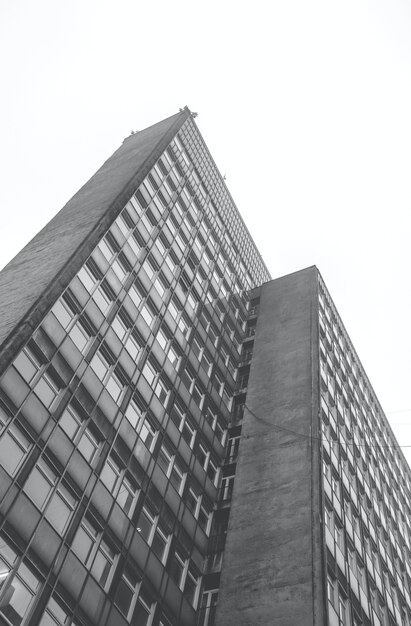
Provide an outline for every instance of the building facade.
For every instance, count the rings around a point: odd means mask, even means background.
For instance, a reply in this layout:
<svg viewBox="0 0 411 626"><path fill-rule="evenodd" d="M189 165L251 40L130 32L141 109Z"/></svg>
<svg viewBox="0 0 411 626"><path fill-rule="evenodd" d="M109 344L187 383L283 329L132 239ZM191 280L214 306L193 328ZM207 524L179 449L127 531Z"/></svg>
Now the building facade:
<svg viewBox="0 0 411 626"><path fill-rule="evenodd" d="M0 622L6 624L88 624L195 624L205 583L203 577L209 539L214 527L213 509L216 502L247 312L247 290L268 278L268 273L188 110L130 137L83 188L1 273L0 490Z"/></svg>
<svg viewBox="0 0 411 626"><path fill-rule="evenodd" d="M218 626L246 626L250 624L353 626L409 626L411 579L410 470L317 268L313 267L267 283L251 292L244 363L241 367L244 377L242 422L236 426L236 438L240 435L236 459L236 471L231 471L230 500L231 509L225 546L216 622Z"/></svg>
<svg viewBox="0 0 411 626"><path fill-rule="evenodd" d="M409 625L410 608L410 473L316 267L271 282L267 270L188 109L130 137L43 230L0 272L0 626L116 626L343 625Z"/></svg>

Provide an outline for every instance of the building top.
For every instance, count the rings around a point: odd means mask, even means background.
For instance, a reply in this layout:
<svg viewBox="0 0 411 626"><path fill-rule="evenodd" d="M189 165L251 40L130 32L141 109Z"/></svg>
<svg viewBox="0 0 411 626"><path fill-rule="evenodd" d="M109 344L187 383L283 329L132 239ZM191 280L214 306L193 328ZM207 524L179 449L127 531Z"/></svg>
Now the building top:
<svg viewBox="0 0 411 626"><path fill-rule="evenodd" d="M83 264L92 250L178 133L188 155L190 166L203 194L202 205L211 217L211 223L229 259L239 260L241 289L249 289L269 279L270 275L251 237L194 121L195 115L186 107L176 114L139 132L133 132L104 164L57 214L0 273L0 349L2 353L0 371L4 370L10 360L40 321L42 317Z"/></svg>
<svg viewBox="0 0 411 626"><path fill-rule="evenodd" d="M131 135L57 214L8 264L0 273L0 348L3 352L0 367L7 363L8 352L14 353L47 308L51 300L56 298L82 264L92 248L123 206L175 134L190 115L189 109L184 110L146 129Z"/></svg>

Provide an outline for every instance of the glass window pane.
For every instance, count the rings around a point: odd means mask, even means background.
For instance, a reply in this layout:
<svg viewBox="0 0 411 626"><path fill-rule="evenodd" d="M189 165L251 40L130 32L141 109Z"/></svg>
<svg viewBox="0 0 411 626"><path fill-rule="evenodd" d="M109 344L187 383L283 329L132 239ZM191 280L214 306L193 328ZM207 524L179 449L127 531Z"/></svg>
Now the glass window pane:
<svg viewBox="0 0 411 626"><path fill-rule="evenodd" d="M143 509L139 518L138 525L139 531L142 537L148 542L150 535L153 524L153 521L145 510Z"/></svg>
<svg viewBox="0 0 411 626"><path fill-rule="evenodd" d="M110 377L106 384L106 388L107 390L116 402L119 398L124 388L124 387L119 379L114 372Z"/></svg>
<svg viewBox="0 0 411 626"><path fill-rule="evenodd" d="M179 558L175 555L170 568L170 575L179 587L181 585L182 579L184 571L184 565Z"/></svg>
<svg viewBox="0 0 411 626"><path fill-rule="evenodd" d="M138 601L137 604L133 620L135 624L138 624L138 626L148 626L151 613L151 612Z"/></svg>
<svg viewBox="0 0 411 626"><path fill-rule="evenodd" d="M93 459L98 449L98 442L94 436L92 435L90 431L86 429L84 433L78 443L77 448L86 459L90 463Z"/></svg>
<svg viewBox="0 0 411 626"><path fill-rule="evenodd" d="M125 343L125 347L128 352L133 359L136 359L140 351L140 347L138 343L134 337L133 336L129 336Z"/></svg>
<svg viewBox="0 0 411 626"><path fill-rule="evenodd" d="M104 292L100 287L98 287L92 296L95 302L103 314L106 313L111 303L111 302Z"/></svg>
<svg viewBox="0 0 411 626"><path fill-rule="evenodd" d="M75 314L69 310L66 304L62 301L58 300L53 307L52 310L54 314L62 326L66 329L69 325L73 318Z"/></svg>
<svg viewBox="0 0 411 626"><path fill-rule="evenodd" d="M128 478L124 478L121 488L117 497L117 501L118 503L126 514L131 514L133 508L133 503L135 502L135 498L137 491L136 487Z"/></svg>
<svg viewBox="0 0 411 626"><path fill-rule="evenodd" d="M120 468L110 459L105 464L101 473L101 479L110 492L114 492L118 482L120 478Z"/></svg>
<svg viewBox="0 0 411 626"><path fill-rule="evenodd" d="M172 456L164 449L163 445L160 449L157 460L158 465L160 466L163 471L167 474L171 462Z"/></svg>
<svg viewBox="0 0 411 626"><path fill-rule="evenodd" d="M26 451L18 441L12 436L11 431L6 431L0 439L0 464L4 467L7 472L13 476L17 470L25 455Z"/></svg>
<svg viewBox="0 0 411 626"><path fill-rule="evenodd" d="M108 579L111 569L113 563L112 562L111 557L100 550L97 553L91 569L92 574L96 577L97 581L103 586L105 585Z"/></svg>
<svg viewBox="0 0 411 626"><path fill-rule="evenodd" d="M109 365L104 357L97 351L91 360L90 365L100 380L104 380L105 375L106 375L109 368Z"/></svg>
<svg viewBox="0 0 411 626"><path fill-rule="evenodd" d="M42 510L53 487L53 483L40 471L38 467L34 467L25 484L24 490L37 506Z"/></svg>
<svg viewBox="0 0 411 626"><path fill-rule="evenodd" d="M32 592L15 576L12 583L14 591L8 604L0 610L8 619L13 626L19 626L22 622L25 615L26 615L34 596L34 592Z"/></svg>
<svg viewBox="0 0 411 626"><path fill-rule="evenodd" d="M125 414L127 418L134 428L135 427L136 427L140 418L142 417L142 413L141 411L136 404L132 401L131 401L126 410Z"/></svg>
<svg viewBox="0 0 411 626"><path fill-rule="evenodd" d="M29 383L30 383L33 378L40 368L40 364L36 363L34 359L29 358L25 351L22 351L17 357L14 362L14 365L24 379Z"/></svg>
<svg viewBox="0 0 411 626"><path fill-rule="evenodd" d="M84 267L79 271L78 276L81 281L86 289L90 292L93 288L96 282L96 281L86 267Z"/></svg>
<svg viewBox="0 0 411 626"><path fill-rule="evenodd" d="M157 528L153 538L152 545L153 552L157 555L160 560L161 561L162 561L164 556L167 543L167 541L165 537L161 534Z"/></svg>
<svg viewBox="0 0 411 626"><path fill-rule="evenodd" d="M65 530L70 520L74 506L74 499L64 487L60 486L58 491L52 496L46 510L45 516L57 532L61 535Z"/></svg>
<svg viewBox="0 0 411 626"><path fill-rule="evenodd" d="M144 442L146 446L150 449L152 443L154 439L156 431L154 427L146 417L143 422L139 433L140 437Z"/></svg>
<svg viewBox="0 0 411 626"><path fill-rule="evenodd" d="M74 411L71 407L67 407L64 411L60 419L60 425L70 438L74 439L80 428L81 422L81 418Z"/></svg>
<svg viewBox="0 0 411 626"><path fill-rule="evenodd" d="M112 327L115 333L116 333L120 340L124 340L123 339L127 332L127 328L123 322L119 317L120 316L116 316L112 322Z"/></svg>
<svg viewBox="0 0 411 626"><path fill-rule="evenodd" d="M124 615L127 617L130 609L133 598L134 592L122 577L119 583L117 590L115 603Z"/></svg>
<svg viewBox="0 0 411 626"><path fill-rule="evenodd" d="M92 529L90 529L93 536L88 533L83 526L80 526L75 536L73 541L72 548L77 555L84 564L86 564L96 539L96 533L94 533Z"/></svg>
<svg viewBox="0 0 411 626"><path fill-rule="evenodd" d="M39 398L48 409L51 405L58 393L58 389L48 377L45 374L37 383L34 388L34 391Z"/></svg>
<svg viewBox="0 0 411 626"><path fill-rule="evenodd" d="M141 313L141 314L143 318L146 322L149 327L151 327L152 321L153 323L154 316L145 304L142 308Z"/></svg>
<svg viewBox="0 0 411 626"><path fill-rule="evenodd" d="M83 352L87 345L90 339L90 337L88 333L81 323L77 322L70 331L69 334L72 340L79 350Z"/></svg>

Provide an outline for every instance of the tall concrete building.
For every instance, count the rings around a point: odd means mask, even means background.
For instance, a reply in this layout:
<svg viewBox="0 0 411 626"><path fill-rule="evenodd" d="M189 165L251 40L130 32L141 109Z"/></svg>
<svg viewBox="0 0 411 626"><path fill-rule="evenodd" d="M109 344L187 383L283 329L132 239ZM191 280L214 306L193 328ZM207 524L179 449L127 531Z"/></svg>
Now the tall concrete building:
<svg viewBox="0 0 411 626"><path fill-rule="evenodd" d="M43 230L0 272L0 626L231 626L408 625L410 612L410 472L316 267L272 281L187 107L176 115L130 137Z"/></svg>

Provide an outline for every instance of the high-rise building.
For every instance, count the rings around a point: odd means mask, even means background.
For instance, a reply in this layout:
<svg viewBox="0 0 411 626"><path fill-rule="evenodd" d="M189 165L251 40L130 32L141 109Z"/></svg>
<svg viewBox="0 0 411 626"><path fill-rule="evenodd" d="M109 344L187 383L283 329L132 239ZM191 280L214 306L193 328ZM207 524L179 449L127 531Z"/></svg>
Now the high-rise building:
<svg viewBox="0 0 411 626"><path fill-rule="evenodd" d="M0 626L208 626L409 625L411 577L410 562L410 472L316 267L272 281L187 107L176 115L130 137L43 230L0 272Z"/></svg>

